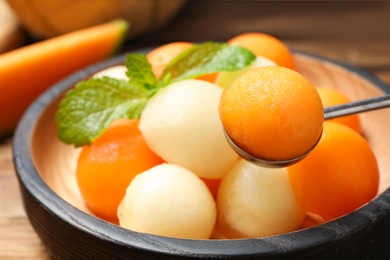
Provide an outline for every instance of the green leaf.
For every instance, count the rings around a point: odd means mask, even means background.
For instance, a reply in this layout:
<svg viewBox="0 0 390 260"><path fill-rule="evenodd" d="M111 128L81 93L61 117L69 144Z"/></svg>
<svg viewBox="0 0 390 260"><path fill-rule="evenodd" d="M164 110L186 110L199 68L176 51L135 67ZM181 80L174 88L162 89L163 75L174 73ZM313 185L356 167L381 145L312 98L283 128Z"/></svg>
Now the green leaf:
<svg viewBox="0 0 390 260"><path fill-rule="evenodd" d="M59 138L65 143L73 144L77 147L89 144L101 134L114 120L122 118L139 118L148 100L152 96L161 88L175 81L193 78L202 75L222 71L238 70L250 64L256 58L250 51L239 46L231 46L227 44L209 42L204 44L195 45L181 54L170 63L164 71L159 80L154 76L151 66L148 62L145 54L126 54L126 62L128 81L115 79L107 77L90 79L79 83L75 88L67 92L61 103L56 115L57 130Z"/></svg>
<svg viewBox="0 0 390 260"><path fill-rule="evenodd" d="M79 83L72 89L67 92L64 98L61 102L56 115L57 131L60 139L64 142L69 144L73 144L77 147L89 144L96 138L109 126L112 121L122 118L139 118L142 111L150 95L149 91L145 89L124 80L120 80L107 77L101 78L93 78Z"/></svg>
<svg viewBox="0 0 390 260"><path fill-rule="evenodd" d="M131 53L133 54L127 54L125 64L128 70L127 70L126 74L132 84L141 88L145 88L149 90L153 90L157 88L157 80L147 59L145 54Z"/></svg>
<svg viewBox="0 0 390 260"><path fill-rule="evenodd" d="M166 86L170 83L171 83L171 74L169 73L167 74L162 78L160 78L158 88L159 89Z"/></svg>
<svg viewBox="0 0 390 260"><path fill-rule="evenodd" d="M170 75L170 82L193 78L203 75L223 71L231 71L238 70L250 64L256 58L254 54L248 50L238 45L230 45L223 43L206 42L202 44L195 44L188 50L182 53L171 62L166 68L160 78L163 79L168 75Z"/></svg>

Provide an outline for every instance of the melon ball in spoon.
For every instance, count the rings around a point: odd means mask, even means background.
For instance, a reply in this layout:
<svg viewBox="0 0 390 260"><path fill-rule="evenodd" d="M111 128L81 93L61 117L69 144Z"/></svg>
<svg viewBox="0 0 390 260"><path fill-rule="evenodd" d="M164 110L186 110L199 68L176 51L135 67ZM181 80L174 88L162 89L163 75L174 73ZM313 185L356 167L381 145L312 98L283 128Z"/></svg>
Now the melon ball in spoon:
<svg viewBox="0 0 390 260"><path fill-rule="evenodd" d="M148 145L153 151L167 162L180 165L192 171L200 177L215 179L221 178L232 166L238 159L238 155L234 152L227 142L223 130L222 124L219 117L218 111L219 101L223 90L215 84L200 80L185 80L173 83L161 89L149 100L142 113L139 127Z"/></svg>

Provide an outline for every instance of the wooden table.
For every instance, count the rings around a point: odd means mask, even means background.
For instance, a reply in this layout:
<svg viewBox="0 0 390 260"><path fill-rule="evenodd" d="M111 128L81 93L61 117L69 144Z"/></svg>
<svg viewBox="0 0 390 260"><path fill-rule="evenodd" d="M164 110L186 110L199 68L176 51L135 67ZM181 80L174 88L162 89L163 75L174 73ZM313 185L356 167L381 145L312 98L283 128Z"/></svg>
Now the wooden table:
<svg viewBox="0 0 390 260"><path fill-rule="evenodd" d="M149 45L154 45L174 41L196 41L215 40L222 41L242 32L255 31L270 33L285 41L292 49L321 55L351 64L374 74L390 85L390 2L369 1L363 2L344 1L324 2L302 2L290 1L286 2L240 1L198 1L188 3L183 10L169 25L154 33L128 42L122 51L127 51ZM48 255L43 245L33 230L24 212L18 185L12 161L12 138L0 141L0 259L47 259Z"/></svg>

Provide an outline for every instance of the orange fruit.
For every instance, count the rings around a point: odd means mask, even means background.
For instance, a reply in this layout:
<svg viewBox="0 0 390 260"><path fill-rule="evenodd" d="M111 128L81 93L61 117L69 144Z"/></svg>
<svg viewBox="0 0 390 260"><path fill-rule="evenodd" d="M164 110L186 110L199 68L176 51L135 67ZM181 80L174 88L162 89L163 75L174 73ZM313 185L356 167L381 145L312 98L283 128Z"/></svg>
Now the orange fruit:
<svg viewBox="0 0 390 260"><path fill-rule="evenodd" d="M333 122L325 122L322 136L318 144L310 154L299 162L287 168L293 189L299 202L306 211L320 216L326 221L339 217L354 210L373 199L376 195L378 191L379 181L379 171L375 155L368 143L361 135L352 129L344 125Z"/></svg>
<svg viewBox="0 0 390 260"><path fill-rule="evenodd" d="M154 49L147 54L147 61L151 64L153 72L157 78L159 78L168 64L181 53L192 47L192 43L188 42L173 42L171 43L165 44L161 46ZM214 82L217 75L217 73L210 73L196 78L198 79L210 82Z"/></svg>
<svg viewBox="0 0 390 260"><path fill-rule="evenodd" d="M318 92L324 107L328 107L336 105L339 105L347 103L351 101L346 95L339 90L333 88L323 87L317 87L317 92ZM329 121L337 122L348 126L355 130L355 131L360 132L361 130L361 125L359 116L357 114L353 115L347 116L331 119Z"/></svg>
<svg viewBox="0 0 390 260"><path fill-rule="evenodd" d="M250 32L246 33L240 34L228 40L228 44L239 44L253 52L257 56L261 56L269 59L275 62L277 65L285 67L296 70L296 67L293 55L287 46L279 39L271 35L263 33L255 32Z"/></svg>
<svg viewBox="0 0 390 260"><path fill-rule="evenodd" d="M146 144L143 137L138 129L138 124L139 120L131 120L125 119L117 121L113 124L99 137L90 145L83 147L78 159L76 175L79 188L86 205L94 214L103 219L114 222L117 222L117 208L120 202L125 195L125 191L129 184L136 175L150 168L163 162L159 157L152 152Z"/></svg>
<svg viewBox="0 0 390 260"><path fill-rule="evenodd" d="M210 191L214 198L215 199L217 198L218 190L220 185L221 179L217 179L201 178L201 179L206 185Z"/></svg>
<svg viewBox="0 0 390 260"><path fill-rule="evenodd" d="M188 42L173 42L171 43L165 44L154 49L149 52L146 56L149 63L151 64L153 73L154 73L157 78L161 75L167 65L177 56L184 51L188 49L192 46L192 43Z"/></svg>
<svg viewBox="0 0 390 260"><path fill-rule="evenodd" d="M238 77L224 91L220 100L219 113L225 130L233 142L248 153L263 159L276 160L285 160L298 157L309 151L316 143L320 137L322 131L323 117L323 108L318 94L315 88L307 79L297 72L287 68L276 66L269 66L252 69Z"/></svg>
<svg viewBox="0 0 390 260"><path fill-rule="evenodd" d="M197 77L197 79L207 81L213 83L214 83L218 74L219 73L210 73L212 74L207 74Z"/></svg>
<svg viewBox="0 0 390 260"><path fill-rule="evenodd" d="M325 221L319 216L315 214L309 213L307 213L305 217L300 226L300 229L302 229L314 227L324 223Z"/></svg>

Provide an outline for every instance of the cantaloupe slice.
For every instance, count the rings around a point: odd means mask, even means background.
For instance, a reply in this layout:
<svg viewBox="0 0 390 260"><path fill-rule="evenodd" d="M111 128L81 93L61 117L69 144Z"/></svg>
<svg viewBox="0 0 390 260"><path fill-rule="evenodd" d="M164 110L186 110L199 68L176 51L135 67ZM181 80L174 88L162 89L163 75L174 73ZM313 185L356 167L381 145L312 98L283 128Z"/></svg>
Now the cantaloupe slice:
<svg viewBox="0 0 390 260"><path fill-rule="evenodd" d="M61 79L75 71L104 59L108 57L115 52L125 38L128 25L124 20L115 20L110 22L74 32L29 45L0 55L0 137L11 134L23 113L26 109L42 92Z"/></svg>

